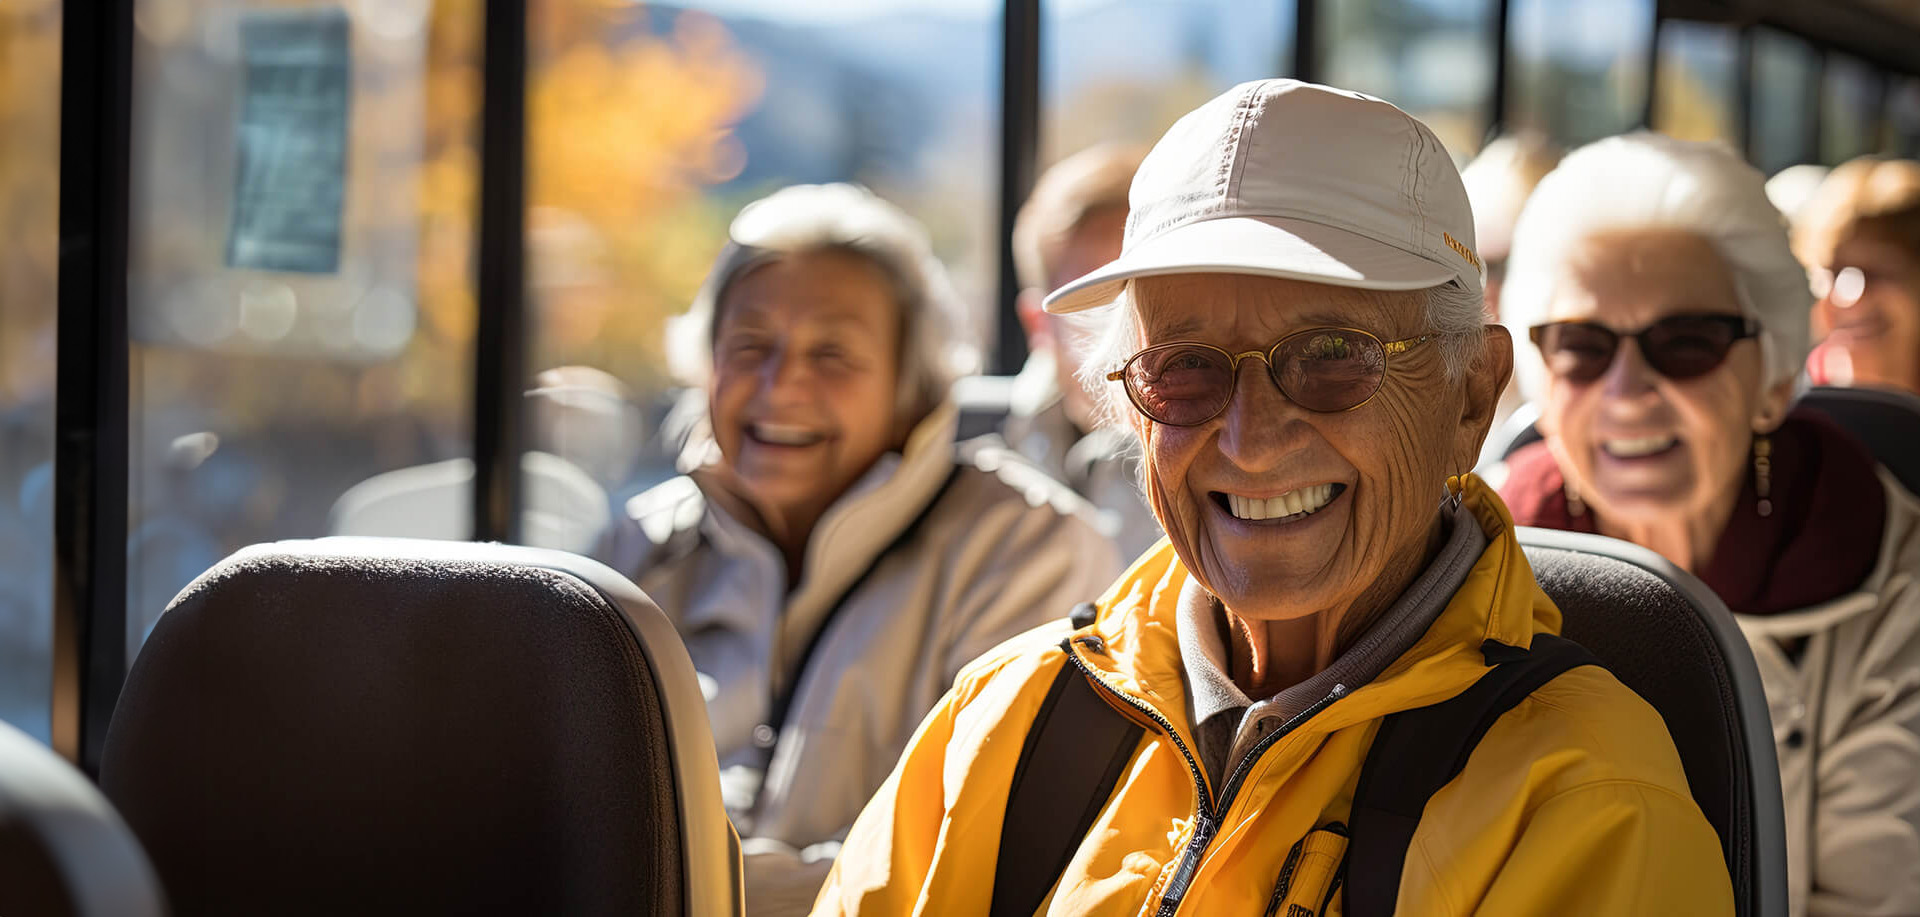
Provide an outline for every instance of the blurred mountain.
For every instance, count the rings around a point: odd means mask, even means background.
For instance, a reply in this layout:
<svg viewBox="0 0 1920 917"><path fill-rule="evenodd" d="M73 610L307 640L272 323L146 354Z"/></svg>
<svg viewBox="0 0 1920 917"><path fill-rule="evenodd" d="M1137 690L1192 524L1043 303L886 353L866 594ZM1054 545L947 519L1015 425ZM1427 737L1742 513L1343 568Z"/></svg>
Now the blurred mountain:
<svg viewBox="0 0 1920 917"><path fill-rule="evenodd" d="M784 181L825 181L850 176L908 179L931 145L948 140L957 126L998 123L1001 25L998 15L968 18L947 12L900 10L860 20L821 22L738 13L717 14L738 45L758 62L766 78L762 102L735 130L748 153L746 168L724 188L749 190ZM1292 6L1285 3L1250 4L1228 0L1134 2L1114 0L1045 19L1044 95L1048 107L1070 99L1086 87L1124 81L1150 83L1171 74L1196 75L1220 86L1285 71L1291 51ZM654 32L666 32L685 7L652 5L644 22Z"/></svg>

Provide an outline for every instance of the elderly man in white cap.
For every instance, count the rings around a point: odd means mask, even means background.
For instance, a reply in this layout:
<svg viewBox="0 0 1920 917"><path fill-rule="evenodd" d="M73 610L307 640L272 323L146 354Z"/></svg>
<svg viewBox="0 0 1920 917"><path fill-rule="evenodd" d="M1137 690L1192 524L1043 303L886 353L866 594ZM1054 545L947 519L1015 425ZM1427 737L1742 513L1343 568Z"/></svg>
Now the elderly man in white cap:
<svg viewBox="0 0 1920 917"><path fill-rule="evenodd" d="M1728 914L1734 906L1719 839L1692 796L1661 716L1558 632L1562 616L1534 581L1505 506L1481 481L1468 475L1513 362L1509 334L1482 321L1480 268L1465 191L1446 151L1427 127L1380 99L1285 79L1242 84L1178 121L1137 172L1122 255L1050 297L1055 313L1110 305L1105 340L1083 368L1110 410L1143 444L1143 487L1170 540L1065 621L1006 643L964 670L853 827L814 913L1171 914Z"/></svg>

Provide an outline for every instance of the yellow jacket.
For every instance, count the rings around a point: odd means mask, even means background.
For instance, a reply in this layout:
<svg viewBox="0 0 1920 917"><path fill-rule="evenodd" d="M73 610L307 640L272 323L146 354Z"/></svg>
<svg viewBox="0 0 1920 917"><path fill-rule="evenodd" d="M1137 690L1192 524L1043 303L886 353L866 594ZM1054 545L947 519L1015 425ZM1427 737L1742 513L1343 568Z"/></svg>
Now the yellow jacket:
<svg viewBox="0 0 1920 917"><path fill-rule="evenodd" d="M1219 794L1193 762L1173 608L1187 573L1166 544L1141 559L1101 598L1096 623L1071 635L1071 653L1109 690L1102 695L1148 727L1139 748L1041 913L1052 915L1159 914L1185 858L1197 859L1178 914L1324 916L1343 912L1335 884L1346 841L1340 833L1369 744L1382 716L1451 698L1484 674L1483 640L1529 646L1533 634L1558 632L1561 615L1533 580L1504 505L1480 481L1468 477L1464 496L1490 542L1465 582L1426 634L1374 681L1329 699L1257 756L1219 818L1219 828L1197 856L1188 849L1201 822L1202 794ZM1396 910L1399 914L1704 915L1733 913L1732 893L1717 835L1695 805L1663 721L1653 709L1602 669L1583 666L1561 675L1504 715L1485 735L1461 775L1431 798L1407 854ZM1015 638L972 663L921 726L889 778L859 817L815 906L815 915L987 914L1009 784L1029 726L1065 658L1065 622ZM1276 886L1295 849L1285 896L1275 903Z"/></svg>

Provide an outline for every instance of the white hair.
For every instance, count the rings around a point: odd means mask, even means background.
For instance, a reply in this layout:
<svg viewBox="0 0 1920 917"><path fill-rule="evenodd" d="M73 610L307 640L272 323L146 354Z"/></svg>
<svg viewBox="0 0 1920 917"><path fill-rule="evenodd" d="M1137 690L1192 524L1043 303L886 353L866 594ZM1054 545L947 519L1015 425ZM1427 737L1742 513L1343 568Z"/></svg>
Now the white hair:
<svg viewBox="0 0 1920 917"><path fill-rule="evenodd" d="M922 226L894 205L857 184L834 184L789 186L744 207L729 226L729 242L720 253L688 311L670 320L666 332L668 365L683 384L704 388L711 376L713 336L720 318L720 307L731 284L749 270L783 256L822 251L846 251L868 259L887 276L900 311L899 376L897 410L900 419L916 424L945 399L954 379L977 363L977 349L965 337L962 305Z"/></svg>
<svg viewBox="0 0 1920 917"><path fill-rule="evenodd" d="M1544 389L1547 373L1537 349L1527 341L1530 327L1550 320L1552 304L1568 258L1576 246L1596 232L1641 229L1679 229L1697 234L1709 243L1731 270L1740 311L1759 323L1762 361L1761 391L1800 375L1809 347L1809 314L1814 301L1806 272L1790 250L1786 222L1766 194L1763 176L1724 144L1682 141L1644 131L1597 141L1571 153L1539 184L1520 216L1501 300L1502 317L1516 338L1516 376L1524 395L1536 399Z"/></svg>
<svg viewBox="0 0 1920 917"><path fill-rule="evenodd" d="M1076 377L1094 399L1099 424L1126 428L1133 408L1120 383L1107 380L1107 373L1118 369L1141 347L1134 281L1128 281L1114 303L1075 315L1074 331L1081 337L1083 359ZM1482 354L1485 344L1482 296L1451 282L1416 292L1423 294L1426 328L1439 336L1435 343L1443 357L1447 381L1458 382ZM1365 290L1367 294L1385 297L1405 295L1397 292Z"/></svg>

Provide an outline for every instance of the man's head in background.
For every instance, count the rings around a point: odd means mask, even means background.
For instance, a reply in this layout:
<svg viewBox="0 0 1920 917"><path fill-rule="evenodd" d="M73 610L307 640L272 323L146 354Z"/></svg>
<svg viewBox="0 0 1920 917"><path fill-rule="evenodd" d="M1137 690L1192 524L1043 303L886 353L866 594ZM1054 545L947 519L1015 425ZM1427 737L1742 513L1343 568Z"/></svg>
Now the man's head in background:
<svg viewBox="0 0 1920 917"><path fill-rule="evenodd" d="M1127 197L1132 178L1146 152L1142 146L1115 143L1095 146L1065 158L1044 172L1016 217L1012 244L1021 291L1016 304L1030 350L1051 360L1069 419L1083 432L1093 428L1090 398L1073 376L1080 362L1068 319L1044 313L1041 302L1048 293L1114 259L1120 252L1128 210Z"/></svg>
<svg viewBox="0 0 1920 917"><path fill-rule="evenodd" d="M1485 306L1490 319L1497 320L1506 259L1512 245L1514 225L1534 188L1558 163L1564 152L1538 132L1529 131L1500 136L1488 144L1460 173L1471 203L1479 251L1486 267Z"/></svg>

